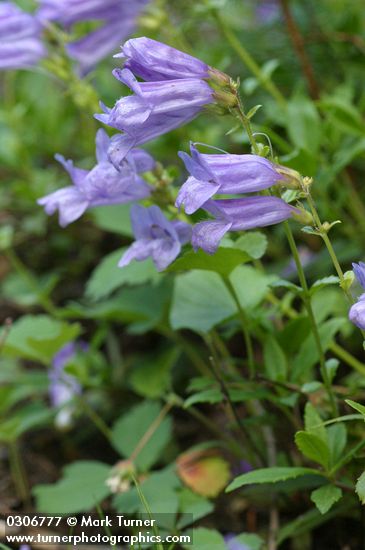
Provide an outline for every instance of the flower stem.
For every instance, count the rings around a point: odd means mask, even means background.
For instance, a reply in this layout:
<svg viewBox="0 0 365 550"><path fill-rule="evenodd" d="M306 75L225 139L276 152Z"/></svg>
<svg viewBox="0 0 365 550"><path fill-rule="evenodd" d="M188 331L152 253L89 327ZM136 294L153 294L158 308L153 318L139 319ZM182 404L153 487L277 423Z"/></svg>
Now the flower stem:
<svg viewBox="0 0 365 550"><path fill-rule="evenodd" d="M30 500L29 489L24 468L19 451L17 441L12 441L9 445L9 458L12 474L13 472L13 480L19 497L21 501L29 504Z"/></svg>
<svg viewBox="0 0 365 550"><path fill-rule="evenodd" d="M237 307L238 313L240 319L242 331L246 347L249 369L251 378L255 377L256 372L254 356L252 341L248 327L247 318L243 308L242 307L235 289L229 278L230 277L223 277L223 280Z"/></svg>
<svg viewBox="0 0 365 550"><path fill-rule="evenodd" d="M319 356L320 369L321 373L331 405L332 412L336 417L338 414L338 410L334 394L332 389L331 384L325 364L325 359L317 324L313 312L308 286L303 268L293 234L289 224L286 220L284 226L289 245L296 265L299 278L303 292L303 300L311 325L313 335Z"/></svg>
<svg viewBox="0 0 365 550"><path fill-rule="evenodd" d="M286 107L286 100L278 88L272 81L270 77L264 74L259 66L251 55L224 21L218 10L213 8L211 12L221 32L225 37L230 45L236 52L245 65L257 79L260 83L268 92L282 107Z"/></svg>

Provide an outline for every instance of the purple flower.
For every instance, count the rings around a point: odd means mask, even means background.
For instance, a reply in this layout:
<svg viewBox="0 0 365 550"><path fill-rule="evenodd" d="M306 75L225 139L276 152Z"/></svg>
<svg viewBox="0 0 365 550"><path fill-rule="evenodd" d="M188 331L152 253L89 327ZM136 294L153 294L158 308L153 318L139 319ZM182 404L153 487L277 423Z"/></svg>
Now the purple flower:
<svg viewBox="0 0 365 550"><path fill-rule="evenodd" d="M215 219L201 222L197 224L193 227L192 238L192 244L195 250L201 248L209 254L213 254L216 250L220 241L228 231L238 231L250 229L257 227L263 227L275 224L290 218L295 213L300 213L297 209L291 206L281 199L276 197L260 196L250 198L228 199L215 201L209 200L203 205L203 209L213 215Z"/></svg>
<svg viewBox="0 0 365 550"><path fill-rule="evenodd" d="M46 214L51 215L58 209L60 214L60 225L63 227L76 220L89 208L105 205L119 204L131 202L147 197L150 193L150 188L138 174L153 169L155 162L149 154L141 150L131 150L118 169L109 161L108 150L111 140L103 130L98 130L96 137L96 151L97 163L95 167L89 171L74 167L73 162L57 155L56 159L62 164L69 173L74 185L66 187L41 198L36 202L45 207Z"/></svg>
<svg viewBox="0 0 365 550"><path fill-rule="evenodd" d="M227 550L250 550L250 548L245 544L244 544L238 540L237 539L235 534L228 533L224 538L224 542L225 540Z"/></svg>
<svg viewBox="0 0 365 550"><path fill-rule="evenodd" d="M50 382L49 389L50 400L53 407L59 407L67 403L76 395L81 393L81 386L75 377L64 372L65 367L76 355L78 351L86 352L89 346L84 342L79 343L71 342L61 348L54 356L52 362L52 366L49 372L49 378ZM72 408L66 407L57 415L57 424L61 426L65 426L69 425L72 414Z"/></svg>
<svg viewBox="0 0 365 550"><path fill-rule="evenodd" d="M188 79L194 78L199 79L205 79L209 77L209 72L214 70L200 60L187 54L160 42L144 37L140 37L127 41L122 47L122 53L115 56L125 59L124 67L130 70L136 75L147 81L160 81L165 80Z"/></svg>
<svg viewBox="0 0 365 550"><path fill-rule="evenodd" d="M46 55L46 51L43 45L40 37L41 27L36 18L20 9L14 4L10 2L0 2L0 70L5 69L18 69L30 67L38 63L40 59Z"/></svg>
<svg viewBox="0 0 365 550"><path fill-rule="evenodd" d="M242 155L222 154L201 154L192 143L191 146L191 157L182 151L178 153L184 162L187 169L191 175L182 187L177 197L176 206L180 208L184 204L186 213L191 214L198 210L209 199L215 194L237 194L253 192L268 188L283 180L289 180L289 169L275 164L260 156L249 154Z"/></svg>
<svg viewBox="0 0 365 550"><path fill-rule="evenodd" d="M365 293L359 297L357 303L353 304L349 311L349 318L351 322L361 329L365 331Z"/></svg>
<svg viewBox="0 0 365 550"><path fill-rule="evenodd" d="M200 79L186 79L145 82L138 82L129 69L117 69L112 72L116 78L125 84L133 91L134 95L120 98L112 109L105 108L105 114L94 116L100 121L125 133L120 136L115 136L113 143L116 156L121 160L131 148L147 142L188 122L197 116L204 106L213 102L213 89L204 81Z"/></svg>
<svg viewBox="0 0 365 550"><path fill-rule="evenodd" d="M129 264L133 260L142 261L151 256L158 271L164 270L178 255L181 249L181 245L187 243L190 239L191 233L191 229L189 225L183 222L175 220L172 222L166 219L160 209L156 206L152 206L148 208L144 208L138 205L131 206L131 221L133 230L136 240L128 249L124 254L119 263L119 267L123 267Z"/></svg>
<svg viewBox="0 0 365 550"><path fill-rule="evenodd" d="M87 72L101 60L115 50L120 44L124 40L134 32L136 25L136 21L142 10L149 0L92 0L42 0L38 15L41 20L46 21L52 20L58 22L67 28L71 28L76 23L83 21L100 21L101 25L95 30L78 40L73 42L67 46L68 54L79 62L82 74Z"/></svg>
<svg viewBox="0 0 365 550"><path fill-rule="evenodd" d="M258 20L261 24L269 24L280 17L280 9L277 0L259 0L256 4L255 10L256 12L256 16Z"/></svg>
<svg viewBox="0 0 365 550"><path fill-rule="evenodd" d="M357 302L350 308L349 314L349 318L351 322L361 329L365 331L365 293L359 297ZM365 262L359 262L359 264L353 263L353 270L357 279L361 286L365 289Z"/></svg>

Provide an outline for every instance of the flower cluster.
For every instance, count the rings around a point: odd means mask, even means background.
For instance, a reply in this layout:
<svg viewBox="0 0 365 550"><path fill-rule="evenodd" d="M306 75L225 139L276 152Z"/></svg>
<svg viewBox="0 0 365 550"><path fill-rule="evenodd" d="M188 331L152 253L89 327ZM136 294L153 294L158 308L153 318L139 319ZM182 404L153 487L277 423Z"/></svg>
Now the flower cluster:
<svg viewBox="0 0 365 550"><path fill-rule="evenodd" d="M358 299L358 301L351 306L349 313L349 318L351 322L361 329L365 331L365 292ZM355 274L356 278L363 289L365 290L365 262L359 262L359 264L353 263L353 270Z"/></svg>
<svg viewBox="0 0 365 550"><path fill-rule="evenodd" d="M102 59L117 49L120 43L134 32L137 18L149 0L102 0L40 0L40 7L38 11L38 17L43 21L56 21L67 29L72 29L75 24L86 21L98 21L100 26L85 36L68 44L67 49L69 55L78 62L82 73L87 72Z"/></svg>
<svg viewBox="0 0 365 550"><path fill-rule="evenodd" d="M100 129L97 136L97 152L98 164L89 172L74 167L71 161L58 157L70 174L74 184L38 200L49 215L59 209L61 225L66 225L81 216L86 209L95 206L138 201L149 197L154 191L138 176L141 172L153 170L154 162L148 154L135 147L145 143L182 125L196 117L206 105L217 103L233 110L237 109L237 96L234 85L228 76L189 55L164 44L142 37L127 41L117 56L124 60L124 66L113 71L115 77L130 88L133 94L119 99L113 108L103 107L104 114L94 116L102 122L122 132L110 138ZM131 209L131 221L136 240L121 259L119 266L124 267L134 260L145 260L148 256L152 258L158 270L163 270L179 255L182 246L190 240L195 250L200 248L211 254L215 252L223 236L230 231L239 231L276 224L293 216L300 216L301 212L278 197L264 195L244 196L248 193L263 192L279 184L292 188L298 188L301 176L294 171L274 163L259 155L207 154L200 153L195 145L191 143L191 156L183 152L179 153L190 175L179 191L176 201L176 208L185 207L185 212L190 215L202 209L213 217L193 226L181 221L167 219L156 204L147 208L134 204ZM70 24L79 16L71 10L67 15Z"/></svg>
<svg viewBox="0 0 365 550"><path fill-rule="evenodd" d="M223 236L229 231L239 231L276 224L289 218L299 211L280 198L272 196L260 196L212 200L213 195L233 195L250 193L267 189L281 182L290 186L295 182L297 175L283 166L277 165L262 157L251 154L246 155L218 154L201 154L192 143L190 156L183 152L179 153L190 175L180 190L176 202L177 207L185 206L185 210L189 215L201 208L213 216L214 220L204 221L195 225L193 231L192 242L194 249L201 248L210 254L215 252Z"/></svg>
<svg viewBox="0 0 365 550"><path fill-rule="evenodd" d="M17 6L10 2L0 2L0 34L1 38L0 45L0 70L11 69L21 69L30 67L36 64L41 58L45 56L46 52L41 39L41 26L35 17L23 11Z"/></svg>
<svg viewBox="0 0 365 550"><path fill-rule="evenodd" d="M60 225L64 227L77 219L89 208L107 205L127 203L145 198L150 195L150 188L139 174L153 169L155 164L153 158L145 151L138 149L131 150L118 170L113 165L109 160L107 152L111 142L105 131L100 129L97 133L96 140L96 152L97 164L92 170L88 171L74 166L71 160L66 161L61 155L56 155L57 160L62 163L72 179L73 185L56 191L38 200L38 204L44 206L47 214L51 215L59 209Z"/></svg>
<svg viewBox="0 0 365 550"><path fill-rule="evenodd" d="M194 119L204 107L217 101L218 97L213 86L214 82L221 82L223 85L230 81L228 77L194 57L151 39L142 37L129 40L122 48L122 53L117 56L124 59L124 69L114 69L113 73L116 78L131 89L133 95L120 98L112 109L103 106L104 114L95 115L98 120L124 133L114 138L112 155L116 163L123 159L131 148L150 141ZM137 81L136 76L142 78L144 82Z"/></svg>

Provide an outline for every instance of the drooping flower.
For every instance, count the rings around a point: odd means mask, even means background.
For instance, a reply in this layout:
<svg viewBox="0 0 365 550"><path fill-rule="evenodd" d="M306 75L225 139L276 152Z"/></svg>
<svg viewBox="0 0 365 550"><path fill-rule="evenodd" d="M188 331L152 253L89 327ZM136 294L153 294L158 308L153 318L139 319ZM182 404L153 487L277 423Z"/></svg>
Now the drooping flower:
<svg viewBox="0 0 365 550"><path fill-rule="evenodd" d="M201 207L216 219L201 222L195 225L192 232L192 244L195 250L201 248L209 254L213 254L216 250L220 241L228 231L239 231L246 230L258 227L263 227L276 224L290 218L295 213L300 214L299 210L291 206L281 199L277 197L265 196L257 196L246 198L215 200L217 201L209 200Z"/></svg>
<svg viewBox="0 0 365 550"><path fill-rule="evenodd" d="M105 108L105 114L94 116L100 121L123 132L121 136L114 136L113 144L114 156L118 165L131 148L147 142L180 126L194 119L200 112L204 106L214 102L213 89L202 79L186 79L145 82L138 82L129 69L117 69L113 71L115 77L130 88L135 95L120 98L112 109Z"/></svg>
<svg viewBox="0 0 365 550"><path fill-rule="evenodd" d="M119 263L119 267L123 267L129 264L133 260L142 261L151 257L157 269L161 271L174 261L180 252L181 246L189 241L191 236L191 230L190 225L178 220L170 221L166 219L159 207L154 205L148 208L141 207L140 205L133 205L131 208L131 220L133 232L136 240L128 249L124 254Z"/></svg>
<svg viewBox="0 0 365 550"><path fill-rule="evenodd" d="M179 152L179 156L184 162L190 176L181 188L175 205L180 208L183 204L188 215L193 213L215 194L238 194L254 192L269 188L281 181L291 186L296 173L288 168L275 164L260 156L251 154L237 155L225 153L221 154L201 154L192 143L191 146L191 158L186 152Z"/></svg>
<svg viewBox="0 0 365 550"><path fill-rule="evenodd" d="M50 379L49 392L50 399L53 407L59 407L65 405L59 412L56 418L56 422L58 426L62 427L69 426L73 412L73 407L66 404L76 395L81 393L81 385L75 377L65 372L65 368L76 355L79 352L86 352L89 346L84 342L70 342L61 348L54 356L52 362L52 366L49 372L49 381Z"/></svg>
<svg viewBox="0 0 365 550"><path fill-rule="evenodd" d="M349 318L351 322L361 329L365 331L365 293L363 293L358 299L356 303L351 306L349 313ZM365 262L359 262L358 264L354 263L352 264L353 268L356 278L364 290L365 288Z"/></svg>
<svg viewBox="0 0 365 550"><path fill-rule="evenodd" d="M70 43L67 47L68 52L71 57L78 61L82 73L87 72L102 59L117 49L121 42L134 32L138 16L149 0L93 0L41 0L38 16L42 21L55 21L61 24L67 29L71 29L76 23L84 21L99 21L101 25L85 36Z"/></svg>
<svg viewBox="0 0 365 550"><path fill-rule="evenodd" d="M23 11L17 6L11 2L0 2L0 70L7 69L19 69L32 67L38 63L42 57L46 56L46 50L41 39L41 26L35 17L30 14Z"/></svg>
<svg viewBox="0 0 365 550"><path fill-rule="evenodd" d="M165 44L146 37L141 37L128 40L121 48L122 52L114 56L125 59L124 68L128 69L138 76L147 81L156 81L197 78L198 79L207 79L211 73L216 71L200 60Z"/></svg>
<svg viewBox="0 0 365 550"><path fill-rule="evenodd" d="M155 162L149 154L142 150L132 150L117 169L110 161L107 153L110 145L110 139L103 130L98 130L96 138L96 153L97 163L95 167L89 171L75 167L71 160L66 161L60 154L55 157L63 165L70 175L73 185L56 191L38 200L38 204L44 206L47 214L51 215L59 209L60 219L60 225L64 227L77 219L89 208L98 206L127 203L145 198L150 195L150 188L138 174L154 169Z"/></svg>

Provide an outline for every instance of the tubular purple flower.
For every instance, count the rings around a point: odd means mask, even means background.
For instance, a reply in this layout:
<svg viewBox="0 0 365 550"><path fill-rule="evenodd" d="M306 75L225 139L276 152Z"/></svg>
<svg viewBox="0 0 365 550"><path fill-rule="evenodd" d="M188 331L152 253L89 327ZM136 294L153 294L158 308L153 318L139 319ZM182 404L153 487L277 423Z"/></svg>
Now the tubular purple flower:
<svg viewBox="0 0 365 550"><path fill-rule="evenodd" d="M365 331L365 293L359 297L357 302L350 307L349 316L349 320L359 328Z"/></svg>
<svg viewBox="0 0 365 550"><path fill-rule="evenodd" d="M83 352L87 352L88 346L85 342L70 342L61 348L54 356L52 362L52 366L49 372L49 381L50 379L49 392L50 399L53 407L59 407L67 403L76 395L81 393L81 386L76 378L69 374L64 372L65 367L76 355L78 351ZM73 410L69 407L65 407L59 413L57 417L57 424L63 427L69 425Z"/></svg>
<svg viewBox="0 0 365 550"><path fill-rule="evenodd" d="M67 49L70 56L79 62L82 73L86 73L102 59L115 50L121 42L134 32L136 25L136 21L142 10L149 0L105 0L42 0L38 15L39 19L45 22L51 20L56 21L68 28L81 21L100 21L102 25L84 37L68 45Z"/></svg>
<svg viewBox="0 0 365 550"><path fill-rule="evenodd" d="M112 109L105 108L105 114L94 116L100 121L125 133L121 136L116 136L113 142L115 161L118 165L131 148L147 142L188 122L197 116L204 106L213 102L213 91L207 83L198 79L186 79L155 82L138 82L129 69L116 69L113 73L115 77L125 84L133 91L134 95L121 98Z"/></svg>
<svg viewBox="0 0 365 550"><path fill-rule="evenodd" d="M187 169L191 175L181 188L176 201L176 205L179 209L183 204L188 215L193 213L215 194L239 194L253 192L268 188L289 177L283 173L288 169L275 164L260 156L249 154L242 155L224 154L201 154L192 143L191 147L191 157L183 152L179 152L179 156L184 162Z"/></svg>
<svg viewBox="0 0 365 550"><path fill-rule="evenodd" d="M41 26L35 17L30 14L23 11L14 4L10 2L0 2L0 70L9 69L19 69L32 67L38 63L42 57L46 56L46 50L41 39Z"/></svg>
<svg viewBox="0 0 365 550"><path fill-rule="evenodd" d="M212 70L209 66L200 60L165 44L145 37L136 38L128 40L121 48L122 52L114 56L125 59L124 67L132 71L136 75L147 81L154 81L184 79L205 79L209 77L209 71Z"/></svg>
<svg viewBox="0 0 365 550"><path fill-rule="evenodd" d="M195 250L201 248L209 254L213 254L217 249L220 241L228 231L239 231L246 230L258 227L263 227L276 224L288 219L294 214L299 212L297 209L291 206L281 199L276 197L272 197L258 196L259 197L232 199L227 199L214 201L210 200L203 205L203 209L213 215L216 219L200 222L193 227L192 238L192 245Z"/></svg>
<svg viewBox="0 0 365 550"><path fill-rule="evenodd" d="M226 545L226 549L229 550L250 550L250 548L245 544L241 542L237 539L237 535L233 534L234 533L230 533L224 536L224 540Z"/></svg>
<svg viewBox="0 0 365 550"><path fill-rule="evenodd" d="M134 204L131 208L131 219L132 227L136 240L128 249L124 254L117 266L122 267L127 265L133 260L142 261L151 257L156 267L160 272L176 259L181 250L181 246L189 241L191 236L191 228L189 224L176 220L170 221L165 218L160 208L154 205L148 208L145 208Z"/></svg>
<svg viewBox="0 0 365 550"><path fill-rule="evenodd" d="M354 263L352 263L353 270L357 279L361 286L365 289L365 263L363 262L359 262L358 264Z"/></svg>
<svg viewBox="0 0 365 550"><path fill-rule="evenodd" d="M76 220L89 208L105 205L119 204L131 202L145 198L150 195L150 188L138 174L154 169L155 162L147 152L140 150L132 150L118 169L108 160L108 149L110 145L110 140L104 130L98 130L96 138L96 153L97 163L95 167L89 171L74 167L73 162L69 160L67 162L61 155L56 155L56 159L63 165L70 175L74 185L56 191L38 200L38 204L44 206L47 214L51 215L59 209L60 219L60 225L63 227Z"/></svg>

